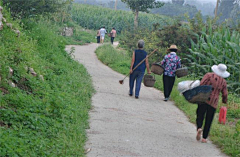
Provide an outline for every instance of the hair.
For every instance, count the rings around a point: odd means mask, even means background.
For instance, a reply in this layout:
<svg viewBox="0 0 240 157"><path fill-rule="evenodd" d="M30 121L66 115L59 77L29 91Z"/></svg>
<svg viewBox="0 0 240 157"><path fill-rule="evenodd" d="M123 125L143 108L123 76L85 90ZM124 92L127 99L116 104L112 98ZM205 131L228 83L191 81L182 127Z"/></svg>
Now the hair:
<svg viewBox="0 0 240 157"><path fill-rule="evenodd" d="M114 26L112 29L116 30L115 29Z"/></svg>
<svg viewBox="0 0 240 157"><path fill-rule="evenodd" d="M138 43L138 48L144 48L144 44L145 44L143 40L139 40Z"/></svg>
<svg viewBox="0 0 240 157"><path fill-rule="evenodd" d="M177 52L177 49L168 49L172 52Z"/></svg>

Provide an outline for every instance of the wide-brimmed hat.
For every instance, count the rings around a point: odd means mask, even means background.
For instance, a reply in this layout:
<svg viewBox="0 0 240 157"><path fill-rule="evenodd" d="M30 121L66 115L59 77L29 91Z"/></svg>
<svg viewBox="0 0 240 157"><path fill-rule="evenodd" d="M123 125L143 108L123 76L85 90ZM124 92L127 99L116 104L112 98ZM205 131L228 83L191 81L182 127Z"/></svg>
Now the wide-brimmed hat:
<svg viewBox="0 0 240 157"><path fill-rule="evenodd" d="M172 49L178 50L177 46L175 45L171 45L170 48L167 49L169 52L171 48Z"/></svg>
<svg viewBox="0 0 240 157"><path fill-rule="evenodd" d="M226 78L230 76L230 73L225 70L227 70L227 66L224 64L221 64L217 65L213 65L211 68L214 73L223 78Z"/></svg>

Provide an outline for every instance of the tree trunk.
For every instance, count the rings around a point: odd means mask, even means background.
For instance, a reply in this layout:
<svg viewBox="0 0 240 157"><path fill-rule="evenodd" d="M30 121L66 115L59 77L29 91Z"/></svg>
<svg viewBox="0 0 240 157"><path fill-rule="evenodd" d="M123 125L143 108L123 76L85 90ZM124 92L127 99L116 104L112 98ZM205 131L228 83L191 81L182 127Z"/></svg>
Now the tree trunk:
<svg viewBox="0 0 240 157"><path fill-rule="evenodd" d="M139 11L137 9L135 12L134 26L135 29L139 28L138 27L138 19Z"/></svg>
<svg viewBox="0 0 240 157"><path fill-rule="evenodd" d="M115 0L115 10L117 10L117 4L118 0Z"/></svg>
<svg viewBox="0 0 240 157"><path fill-rule="evenodd" d="M217 2L215 10L215 18L216 20L218 8L219 0L217 0Z"/></svg>

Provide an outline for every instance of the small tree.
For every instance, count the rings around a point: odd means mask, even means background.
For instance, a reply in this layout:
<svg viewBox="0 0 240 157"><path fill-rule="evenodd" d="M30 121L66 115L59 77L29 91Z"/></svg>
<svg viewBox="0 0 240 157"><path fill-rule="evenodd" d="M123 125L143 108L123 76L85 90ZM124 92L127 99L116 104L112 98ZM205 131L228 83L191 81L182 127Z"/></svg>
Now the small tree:
<svg viewBox="0 0 240 157"><path fill-rule="evenodd" d="M161 2L157 2L156 0L120 0L125 3L126 3L133 12L135 15L134 23L134 27L137 28L138 26L138 19L139 11L146 12L148 13L150 11L147 9L159 8L165 4Z"/></svg>

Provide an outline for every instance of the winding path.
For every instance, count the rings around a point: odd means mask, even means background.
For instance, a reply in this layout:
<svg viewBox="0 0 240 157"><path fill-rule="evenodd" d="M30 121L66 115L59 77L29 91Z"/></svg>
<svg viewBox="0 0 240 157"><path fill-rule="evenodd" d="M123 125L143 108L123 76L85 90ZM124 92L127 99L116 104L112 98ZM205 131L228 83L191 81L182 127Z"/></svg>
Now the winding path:
<svg viewBox="0 0 240 157"><path fill-rule="evenodd" d="M155 89L142 86L139 99L128 96L128 79L125 79L124 84L120 85L118 81L124 78L124 76L112 70L100 62L97 58L94 52L98 46L97 44L89 44L91 45L79 46L75 46L75 59L85 66L92 77L93 82L96 93L92 99L92 104L93 108L90 112L90 128L87 132L88 136L88 141L85 147L92 149L87 154L88 157L169 157L209 157L226 156L214 145L210 142L206 144L201 143L195 140L196 132L195 125L189 122L187 117L171 101L166 102L162 101L163 97L163 93ZM72 46L68 46L67 48L68 52Z"/></svg>

